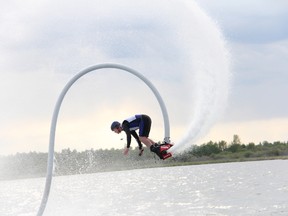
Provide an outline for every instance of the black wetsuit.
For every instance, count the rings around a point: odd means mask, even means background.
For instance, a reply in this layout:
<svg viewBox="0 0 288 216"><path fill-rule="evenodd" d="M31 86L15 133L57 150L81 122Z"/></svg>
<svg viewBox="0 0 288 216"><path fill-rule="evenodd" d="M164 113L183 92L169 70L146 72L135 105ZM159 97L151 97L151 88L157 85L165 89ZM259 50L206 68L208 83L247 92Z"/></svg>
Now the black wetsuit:
<svg viewBox="0 0 288 216"><path fill-rule="evenodd" d="M151 120L149 116L142 114L138 114L140 115L135 115L131 117L124 120L122 124L122 127L126 134L127 138L127 148L129 148L131 143L131 135L135 138L138 144L140 150L141 148L142 150L142 144L139 139L139 137L140 136L148 137L150 132L151 124ZM138 137L138 135L135 130L136 130L139 129L139 135Z"/></svg>

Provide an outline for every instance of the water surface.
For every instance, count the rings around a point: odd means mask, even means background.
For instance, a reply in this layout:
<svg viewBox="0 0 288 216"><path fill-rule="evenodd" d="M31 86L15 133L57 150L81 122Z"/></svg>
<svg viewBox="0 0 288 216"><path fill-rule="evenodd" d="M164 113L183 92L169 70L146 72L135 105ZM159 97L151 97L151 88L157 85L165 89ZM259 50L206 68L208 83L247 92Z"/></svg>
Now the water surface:
<svg viewBox="0 0 288 216"><path fill-rule="evenodd" d="M287 160L275 160L270 161L246 162L160 168L134 170L59 177L53 178L51 192L46 210L44 215L96 215L119 215L124 216L139 215L177 215L181 216L194 215L222 215L288 215L288 183ZM31 179L0 182L0 215L36 215L44 188L45 178Z"/></svg>

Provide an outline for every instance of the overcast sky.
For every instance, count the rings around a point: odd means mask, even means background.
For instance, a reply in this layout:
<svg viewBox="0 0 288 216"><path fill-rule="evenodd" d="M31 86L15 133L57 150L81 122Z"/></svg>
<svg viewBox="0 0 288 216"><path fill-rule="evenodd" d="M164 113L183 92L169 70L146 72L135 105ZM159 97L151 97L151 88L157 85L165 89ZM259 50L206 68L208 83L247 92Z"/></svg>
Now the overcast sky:
<svg viewBox="0 0 288 216"><path fill-rule="evenodd" d="M0 10L0 96L1 100L0 119L0 132L1 154L12 154L19 152L39 151L44 153L48 150L50 123L57 98L65 85L75 74L91 65L107 62L124 64L140 72L154 84L162 96L167 106L171 124L171 138L176 144L186 133L193 133L192 123L195 103L193 93L195 84L202 86L202 80L190 76L193 72L189 58L202 50L211 50L211 59L199 56L201 63L214 68L228 90L229 97L227 103L221 100L222 108L214 109L214 115L220 114L193 142L199 144L211 140L216 141L225 140L231 142L234 134L238 134L243 142L278 141L287 141L288 119L287 85L288 75L288 2L284 0L260 0L233 2L226 0L200 0L196 2L206 15L194 4L186 8L182 1L111 0L101 1L40 1L36 0L22 1L11 1L2 2ZM64 148L83 150L94 148L122 148L126 142L119 140L125 136L113 134L109 128L113 120L121 121L125 118L137 113L148 113L153 121L151 136L156 141L163 139L163 122L159 106L153 95L141 81L129 74L113 70L104 70L87 75L77 82L68 93L62 105L58 121L55 150L59 151ZM225 47L230 53L229 74L221 71L225 65L219 59L223 50L214 44L215 40L225 41ZM214 26L218 26L222 34L219 40ZM227 76L232 80L226 84Z"/></svg>

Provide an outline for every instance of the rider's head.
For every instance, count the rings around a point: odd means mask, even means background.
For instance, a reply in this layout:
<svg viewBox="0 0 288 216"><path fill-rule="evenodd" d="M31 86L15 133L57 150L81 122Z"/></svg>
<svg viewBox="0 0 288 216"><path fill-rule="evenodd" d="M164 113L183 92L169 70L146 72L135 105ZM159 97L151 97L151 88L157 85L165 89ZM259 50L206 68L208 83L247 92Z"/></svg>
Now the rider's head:
<svg viewBox="0 0 288 216"><path fill-rule="evenodd" d="M115 132L116 133L120 133L121 132L120 127L121 124L117 121L113 121L115 122L112 122L111 126L111 130Z"/></svg>

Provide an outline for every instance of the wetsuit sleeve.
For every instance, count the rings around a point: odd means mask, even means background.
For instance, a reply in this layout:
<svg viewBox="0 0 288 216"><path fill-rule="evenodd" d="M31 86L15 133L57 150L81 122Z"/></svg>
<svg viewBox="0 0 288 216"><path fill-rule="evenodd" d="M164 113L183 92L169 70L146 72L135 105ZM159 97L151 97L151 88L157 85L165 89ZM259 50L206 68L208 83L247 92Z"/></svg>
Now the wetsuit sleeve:
<svg viewBox="0 0 288 216"><path fill-rule="evenodd" d="M132 136L134 137L138 144L140 150L141 148L142 150L142 144L139 138L139 137L135 131L131 131Z"/></svg>
<svg viewBox="0 0 288 216"><path fill-rule="evenodd" d="M124 121L122 124L122 127L126 134L127 146L127 148L130 148L131 140L131 134L128 124L129 123Z"/></svg>

